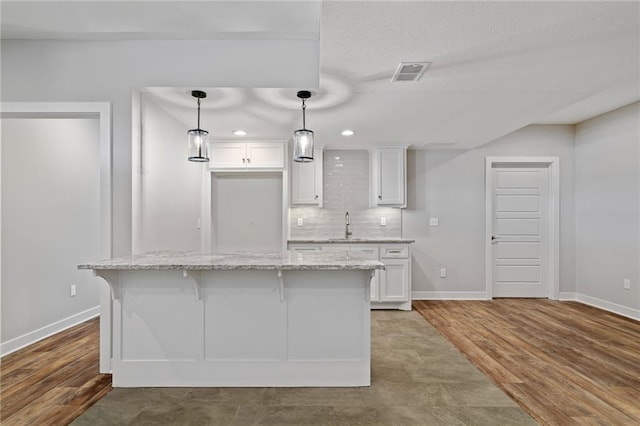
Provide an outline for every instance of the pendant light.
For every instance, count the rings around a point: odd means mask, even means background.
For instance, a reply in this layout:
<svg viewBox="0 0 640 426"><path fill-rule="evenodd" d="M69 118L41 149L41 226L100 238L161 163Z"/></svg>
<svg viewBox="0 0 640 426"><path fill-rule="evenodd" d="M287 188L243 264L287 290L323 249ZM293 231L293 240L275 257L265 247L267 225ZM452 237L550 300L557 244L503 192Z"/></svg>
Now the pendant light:
<svg viewBox="0 0 640 426"><path fill-rule="evenodd" d="M296 96L302 100L302 110L303 124L302 129L294 131L293 140L294 145L293 152L293 159L297 162L312 162L314 159L314 132L305 128L305 111L306 107L305 100L311 97L311 93L308 91L298 91Z"/></svg>
<svg viewBox="0 0 640 426"><path fill-rule="evenodd" d="M209 162L208 149L208 131L200 129L200 100L206 98L206 92L198 90L193 90L191 93L193 97L197 99L198 114L197 121L197 129L192 129L187 132L188 136L188 160L195 162Z"/></svg>

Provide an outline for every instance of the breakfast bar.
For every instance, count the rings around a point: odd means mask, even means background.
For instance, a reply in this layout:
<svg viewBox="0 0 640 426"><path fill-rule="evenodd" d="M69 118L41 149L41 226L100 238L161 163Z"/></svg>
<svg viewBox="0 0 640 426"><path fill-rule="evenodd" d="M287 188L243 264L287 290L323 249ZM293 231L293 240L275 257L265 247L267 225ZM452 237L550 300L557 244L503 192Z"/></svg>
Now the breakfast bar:
<svg viewBox="0 0 640 426"><path fill-rule="evenodd" d="M370 385L370 283L376 269L383 269L385 264L354 252L297 253L284 252L220 253L156 252L79 265L79 269L90 269L109 283L112 297L112 370L114 387L173 386L207 387L364 386Z"/></svg>

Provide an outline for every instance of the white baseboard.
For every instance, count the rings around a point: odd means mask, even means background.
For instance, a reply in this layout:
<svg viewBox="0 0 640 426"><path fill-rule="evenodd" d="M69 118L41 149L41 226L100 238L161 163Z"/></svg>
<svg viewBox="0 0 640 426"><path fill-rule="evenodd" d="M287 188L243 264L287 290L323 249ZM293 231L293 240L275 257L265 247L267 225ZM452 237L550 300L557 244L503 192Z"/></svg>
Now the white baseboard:
<svg viewBox="0 0 640 426"><path fill-rule="evenodd" d="M487 300L487 294L483 291L478 292L460 291L412 291L412 300Z"/></svg>
<svg viewBox="0 0 640 426"><path fill-rule="evenodd" d="M96 306L53 323L0 344L0 358L25 347L45 338L95 317L100 315L100 307Z"/></svg>
<svg viewBox="0 0 640 426"><path fill-rule="evenodd" d="M636 320L640 320L640 310L620 305L600 299L578 293L575 300L582 303L611 312L616 314Z"/></svg>
<svg viewBox="0 0 640 426"><path fill-rule="evenodd" d="M576 301L582 303L636 320L640 320L640 310L627 307L603 300L575 292L560 292L558 295L558 300L563 301ZM412 294L412 300L487 300L486 292L459 292L455 291L449 292L427 291L414 291Z"/></svg>
<svg viewBox="0 0 640 426"><path fill-rule="evenodd" d="M562 292L558 293L558 300L561 301L577 301L578 299L578 294L574 292Z"/></svg>

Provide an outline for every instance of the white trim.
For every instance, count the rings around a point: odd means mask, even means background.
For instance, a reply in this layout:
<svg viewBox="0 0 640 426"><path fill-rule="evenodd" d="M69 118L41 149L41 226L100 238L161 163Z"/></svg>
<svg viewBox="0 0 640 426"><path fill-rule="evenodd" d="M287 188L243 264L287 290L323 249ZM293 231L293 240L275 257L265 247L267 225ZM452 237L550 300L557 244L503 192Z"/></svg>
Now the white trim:
<svg viewBox="0 0 640 426"><path fill-rule="evenodd" d="M79 313L78 313L35 330L5 342L0 345L0 358L23 348L62 331L96 317L100 316L100 306L96 306Z"/></svg>
<svg viewBox="0 0 640 426"><path fill-rule="evenodd" d="M578 293L576 300L581 303L601 309L629 318L640 321L640 310L624 306L593 297Z"/></svg>
<svg viewBox="0 0 640 426"><path fill-rule="evenodd" d="M578 294L574 292L560 292L558 295L558 300L561 301L577 301L578 299Z"/></svg>
<svg viewBox="0 0 640 426"><path fill-rule="evenodd" d="M607 301L593 297L578 293L570 292L563 292L559 294L559 300L564 301L574 301L588 305L635 320L640 320L640 309L631 308Z"/></svg>
<svg viewBox="0 0 640 426"><path fill-rule="evenodd" d="M488 300L487 293L483 291L412 291L412 300Z"/></svg>
<svg viewBox="0 0 640 426"><path fill-rule="evenodd" d="M485 170L485 287L488 300L493 298L492 286L493 280L493 264L491 239L492 233L492 223L493 199L492 195L493 181L492 168L497 165L529 164L548 167L549 175L549 238L549 274L548 278L549 284L549 299L557 300L559 296L559 274L560 264L559 255L560 219L559 215L560 205L560 194L559 187L560 175L559 171L560 163L560 157L536 157L521 156L517 157L486 157Z"/></svg>
<svg viewBox="0 0 640 426"><path fill-rule="evenodd" d="M132 240L131 254L135 254L139 253L143 238L141 221L142 217L142 130L142 93L135 88L132 91L132 132L131 136L132 156L131 164L132 170Z"/></svg>
<svg viewBox="0 0 640 426"><path fill-rule="evenodd" d="M112 258L113 247L112 226L113 221L112 192L112 159L113 155L112 142L112 107L110 102L1 102L1 117L36 118L59 117L74 117L99 116L100 178L100 255L103 258ZM111 332L109 326L111 319L111 298L108 286L104 283L100 289L101 316L100 327L100 373L107 373L111 372Z"/></svg>

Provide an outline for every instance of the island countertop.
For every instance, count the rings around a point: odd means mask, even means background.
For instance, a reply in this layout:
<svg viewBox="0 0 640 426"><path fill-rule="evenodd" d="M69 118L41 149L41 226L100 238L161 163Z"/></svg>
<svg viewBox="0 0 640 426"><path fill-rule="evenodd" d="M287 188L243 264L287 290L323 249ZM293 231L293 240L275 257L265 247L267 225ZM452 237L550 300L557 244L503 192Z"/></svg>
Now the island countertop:
<svg viewBox="0 0 640 426"><path fill-rule="evenodd" d="M384 264L376 260L367 259L366 256L351 252L344 251L304 253L295 253L288 251L225 252L217 253L206 253L175 251L159 251L127 256L79 265L77 269L110 270L171 270L175 269L192 270L369 270L384 269Z"/></svg>

